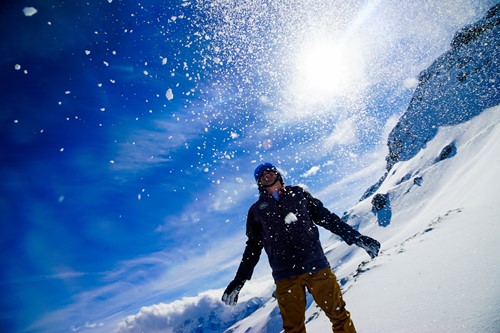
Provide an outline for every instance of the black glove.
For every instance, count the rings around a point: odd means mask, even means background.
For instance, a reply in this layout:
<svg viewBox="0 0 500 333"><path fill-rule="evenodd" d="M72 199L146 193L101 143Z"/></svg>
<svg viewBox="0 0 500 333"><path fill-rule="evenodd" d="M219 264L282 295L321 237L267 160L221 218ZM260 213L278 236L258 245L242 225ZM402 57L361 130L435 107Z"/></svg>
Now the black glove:
<svg viewBox="0 0 500 333"><path fill-rule="evenodd" d="M230 306L234 306L237 304L238 298L239 293L243 286L245 282L245 280L234 279L234 280L230 282L228 286L224 292L222 297L222 301L227 305Z"/></svg>
<svg viewBox="0 0 500 333"><path fill-rule="evenodd" d="M355 244L358 246L364 249L368 253L371 258L375 258L379 253L380 246L381 246L379 242L376 240L367 236L361 235L356 239Z"/></svg>

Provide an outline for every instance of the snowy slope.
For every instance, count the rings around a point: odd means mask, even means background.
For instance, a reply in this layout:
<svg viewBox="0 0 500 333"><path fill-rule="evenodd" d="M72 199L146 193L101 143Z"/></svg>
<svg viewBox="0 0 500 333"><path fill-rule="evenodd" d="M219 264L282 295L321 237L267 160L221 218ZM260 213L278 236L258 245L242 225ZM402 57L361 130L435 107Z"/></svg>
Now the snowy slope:
<svg viewBox="0 0 500 333"><path fill-rule="evenodd" d="M434 139L418 154L411 160L396 164L391 174L379 190L388 193L391 202L392 218L389 226L378 227L375 213L362 230L383 242L383 251L379 257L365 264L353 274L349 275L345 286L348 290L345 297L359 330L365 332L500 332L500 269L498 260L500 231L498 198L500 194L500 182L497 176L500 169L500 107L495 107L486 111L471 121L460 125L440 129ZM442 149L451 141L455 141L457 153L452 157L441 161L436 160ZM369 219L366 201L353 208L352 214ZM338 270L341 275L347 274L349 270ZM417 176L420 180L418 185L413 181Z"/></svg>
<svg viewBox="0 0 500 333"><path fill-rule="evenodd" d="M499 31L500 11L496 7L484 19L464 29L455 36L451 49L422 74L412 102L389 138L388 172L377 186L372 187L358 204L347 212L344 219L362 232L382 241L382 253L372 261L363 250L348 246L333 235L322 245L342 286L347 304L359 332L500 332L500 269L497 258L500 248L499 206L500 184L497 175L500 168L500 126L499 65ZM145 307L137 314L130 316L119 325L117 332L235 332L277 333L281 331L281 320L276 302L272 297L273 283L270 275L263 277L256 277L243 288L238 306L234 308L225 307L219 300L223 290L207 291L195 297L182 299L172 303ZM308 332L329 332L330 323L310 299L306 315ZM371 201L376 194L385 199L385 206L375 211Z"/></svg>
<svg viewBox="0 0 500 333"><path fill-rule="evenodd" d="M369 200L362 201L350 211L351 219L362 220L361 232L379 239L383 245L380 256L371 261L362 250L342 245L334 236L324 247L336 249L329 254L330 261L336 264L335 271L342 284L347 305L360 332L500 332L500 326L500 269L497 255L500 251L500 235L498 198L500 194L500 180L496 177L500 168L500 106L484 111L481 115L466 123L441 129L427 147L410 160L397 163L379 190L389 194L392 216L389 224L382 228ZM275 300L271 299L264 306L226 332L281 332L275 325L262 325L278 313ZM330 325L327 319L312 302L307 312L309 332L328 332ZM451 141L456 143L456 155L442 160L438 158L442 150Z"/></svg>

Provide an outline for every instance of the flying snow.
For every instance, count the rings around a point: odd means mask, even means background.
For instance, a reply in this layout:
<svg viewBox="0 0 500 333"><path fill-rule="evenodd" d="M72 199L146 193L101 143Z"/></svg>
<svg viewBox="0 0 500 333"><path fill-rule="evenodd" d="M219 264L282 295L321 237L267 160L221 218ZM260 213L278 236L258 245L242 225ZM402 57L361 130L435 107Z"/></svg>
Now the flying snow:
<svg viewBox="0 0 500 333"><path fill-rule="evenodd" d="M285 217L285 219L284 219L286 224L290 224L297 221L298 219L296 215L293 213L292 212L288 213Z"/></svg>
<svg viewBox="0 0 500 333"><path fill-rule="evenodd" d="M36 8L32 7L25 7L23 10L24 15L27 16L31 16L35 15L38 11Z"/></svg>
<svg viewBox="0 0 500 333"><path fill-rule="evenodd" d="M168 100L172 100L174 97L173 93L171 88L167 89L167 90L165 95Z"/></svg>

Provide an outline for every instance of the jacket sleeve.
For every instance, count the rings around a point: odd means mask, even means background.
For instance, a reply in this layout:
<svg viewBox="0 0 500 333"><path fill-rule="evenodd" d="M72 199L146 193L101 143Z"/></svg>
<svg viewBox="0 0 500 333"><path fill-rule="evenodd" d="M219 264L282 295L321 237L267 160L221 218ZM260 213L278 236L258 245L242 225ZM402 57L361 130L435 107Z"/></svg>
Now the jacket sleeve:
<svg viewBox="0 0 500 333"><path fill-rule="evenodd" d="M323 204L320 200L315 198L308 192L304 191L305 196L308 202L308 207L310 216L313 221L317 224L321 226L335 234L339 236L349 245L355 243L358 238L361 234L356 230L346 223L341 220L336 214L329 211Z"/></svg>
<svg viewBox="0 0 500 333"><path fill-rule="evenodd" d="M236 274L236 279L242 280L250 280L252 276L255 267L259 261L263 246L262 234L261 229L261 225L254 220L251 208L247 217L246 232L247 238L246 246L244 251L243 256Z"/></svg>

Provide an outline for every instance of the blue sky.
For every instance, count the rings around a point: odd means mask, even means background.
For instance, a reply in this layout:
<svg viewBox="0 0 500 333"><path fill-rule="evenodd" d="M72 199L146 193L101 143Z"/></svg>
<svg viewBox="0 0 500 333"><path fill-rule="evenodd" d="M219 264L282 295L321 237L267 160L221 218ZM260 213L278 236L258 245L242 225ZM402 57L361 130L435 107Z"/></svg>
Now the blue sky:
<svg viewBox="0 0 500 333"><path fill-rule="evenodd" d="M2 36L0 137L4 143L0 160L0 204L2 215L0 287L2 291L0 324L15 333L29 327L35 333L47 328L85 327L85 323L113 321L155 302L166 302L212 288L222 288L232 278L243 249L245 213L257 194L252 175L255 165L267 160L283 168L286 183L302 183L341 216L383 172L386 136L410 100L418 73L447 49L455 30L478 19L496 1L419 1L403 4L397 1L340 1L333 6L330 1L305 1L286 5L274 2L242 1L232 5L222 1L102 1L78 4L42 1L3 4L0 23Z"/></svg>

